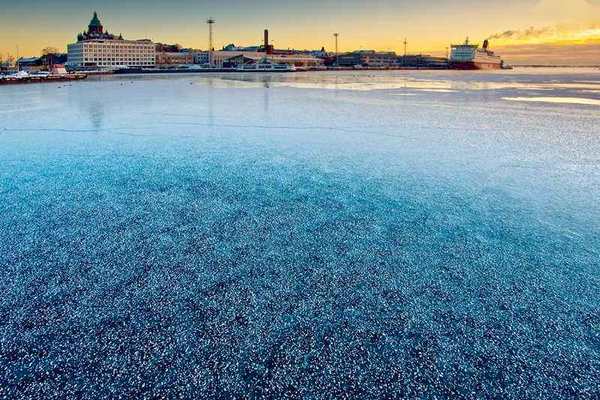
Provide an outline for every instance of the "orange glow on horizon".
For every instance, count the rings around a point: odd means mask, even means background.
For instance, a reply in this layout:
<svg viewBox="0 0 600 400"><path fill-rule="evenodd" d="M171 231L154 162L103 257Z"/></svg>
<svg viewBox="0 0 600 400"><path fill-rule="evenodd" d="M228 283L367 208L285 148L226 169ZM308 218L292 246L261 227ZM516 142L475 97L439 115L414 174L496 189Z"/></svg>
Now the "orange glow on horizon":
<svg viewBox="0 0 600 400"><path fill-rule="evenodd" d="M340 32L339 48L341 52L364 49L404 53L404 37L408 38L408 52L436 55L445 55L450 44L461 43L467 35L475 44L489 37L492 49L502 55L507 50L519 51L529 46L536 46L535 58L544 57L543 46L552 51L561 46L575 52L579 49L600 44L600 2L585 0L556 0L539 0L534 2L502 1L490 1L484 6L475 5L471 2L456 1L438 6L411 6L403 2L373 2L372 6L347 6L335 14L326 8L321 12L312 9L311 15L289 15L285 6L272 11L275 15L243 15L235 10L221 11L221 16L216 12L215 43L216 48L232 43L242 46L261 44L263 28L270 28L275 48L318 49L324 46L329 52L334 50L333 32ZM83 2L70 7L68 14L55 9L52 14L40 16L31 12L12 13L7 8L0 16L0 56L6 59L7 55L16 56L18 44L20 56L40 55L44 47L53 47L66 52L66 45L75 41L77 33L82 31L89 21L93 9ZM207 30L197 17L209 12L199 6L189 6L165 19L162 11L172 5L158 3L147 5L142 12L138 9L128 14L119 8L127 5L98 10L101 20L110 32L121 33L128 39L146 38L163 43L178 43L187 48L207 49ZM581 52L581 63L600 65L600 53ZM365 12L371 13L369 22L365 22ZM222 8L214 4L210 11Z"/></svg>

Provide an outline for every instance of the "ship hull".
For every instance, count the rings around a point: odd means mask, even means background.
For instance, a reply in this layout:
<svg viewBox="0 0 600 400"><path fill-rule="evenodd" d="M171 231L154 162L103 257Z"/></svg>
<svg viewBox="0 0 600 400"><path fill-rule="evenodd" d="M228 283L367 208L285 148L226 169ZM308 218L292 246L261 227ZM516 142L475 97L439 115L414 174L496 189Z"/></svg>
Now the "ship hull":
<svg viewBox="0 0 600 400"><path fill-rule="evenodd" d="M465 70L498 70L502 69L502 63L495 63L473 62L454 62L450 64L450 69Z"/></svg>

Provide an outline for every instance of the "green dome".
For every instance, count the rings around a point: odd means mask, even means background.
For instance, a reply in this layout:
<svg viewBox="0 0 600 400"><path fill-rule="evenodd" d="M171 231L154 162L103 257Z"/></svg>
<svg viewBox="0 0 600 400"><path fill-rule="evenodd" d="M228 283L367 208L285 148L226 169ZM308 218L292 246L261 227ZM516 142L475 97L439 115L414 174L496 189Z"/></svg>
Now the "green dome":
<svg viewBox="0 0 600 400"><path fill-rule="evenodd" d="M98 27L102 26L98 17L97 12L94 12L93 17L89 25L89 27Z"/></svg>

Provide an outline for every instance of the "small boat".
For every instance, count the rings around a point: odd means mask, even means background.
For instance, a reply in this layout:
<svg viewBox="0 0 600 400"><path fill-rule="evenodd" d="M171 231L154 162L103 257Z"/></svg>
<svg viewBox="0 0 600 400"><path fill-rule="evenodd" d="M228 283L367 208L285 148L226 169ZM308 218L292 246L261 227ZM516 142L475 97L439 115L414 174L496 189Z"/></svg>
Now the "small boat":
<svg viewBox="0 0 600 400"><path fill-rule="evenodd" d="M30 75L28 72L24 71L19 71L9 76L6 78L11 79L16 79L20 80L22 79L26 79L30 77Z"/></svg>
<svg viewBox="0 0 600 400"><path fill-rule="evenodd" d="M29 73L25 71L19 71L19 72L0 78L0 85L15 84L42 83L73 81L82 80L87 78L87 74L73 73L63 73L43 72Z"/></svg>
<svg viewBox="0 0 600 400"><path fill-rule="evenodd" d="M46 71L39 71L31 73L30 72L30 77L36 78L46 78L50 76L50 72Z"/></svg>

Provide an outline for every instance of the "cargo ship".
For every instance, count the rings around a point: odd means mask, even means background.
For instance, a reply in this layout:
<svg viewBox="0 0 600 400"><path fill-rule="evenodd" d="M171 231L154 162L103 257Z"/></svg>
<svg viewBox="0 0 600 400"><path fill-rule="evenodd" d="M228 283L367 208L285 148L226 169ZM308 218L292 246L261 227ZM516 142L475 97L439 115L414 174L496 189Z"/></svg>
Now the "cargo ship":
<svg viewBox="0 0 600 400"><path fill-rule="evenodd" d="M476 44L470 44L468 37L463 45L452 45L449 63L451 69L472 70L478 70L499 69L503 69L503 62L500 56L489 50L489 41L485 39L483 46L481 48Z"/></svg>

